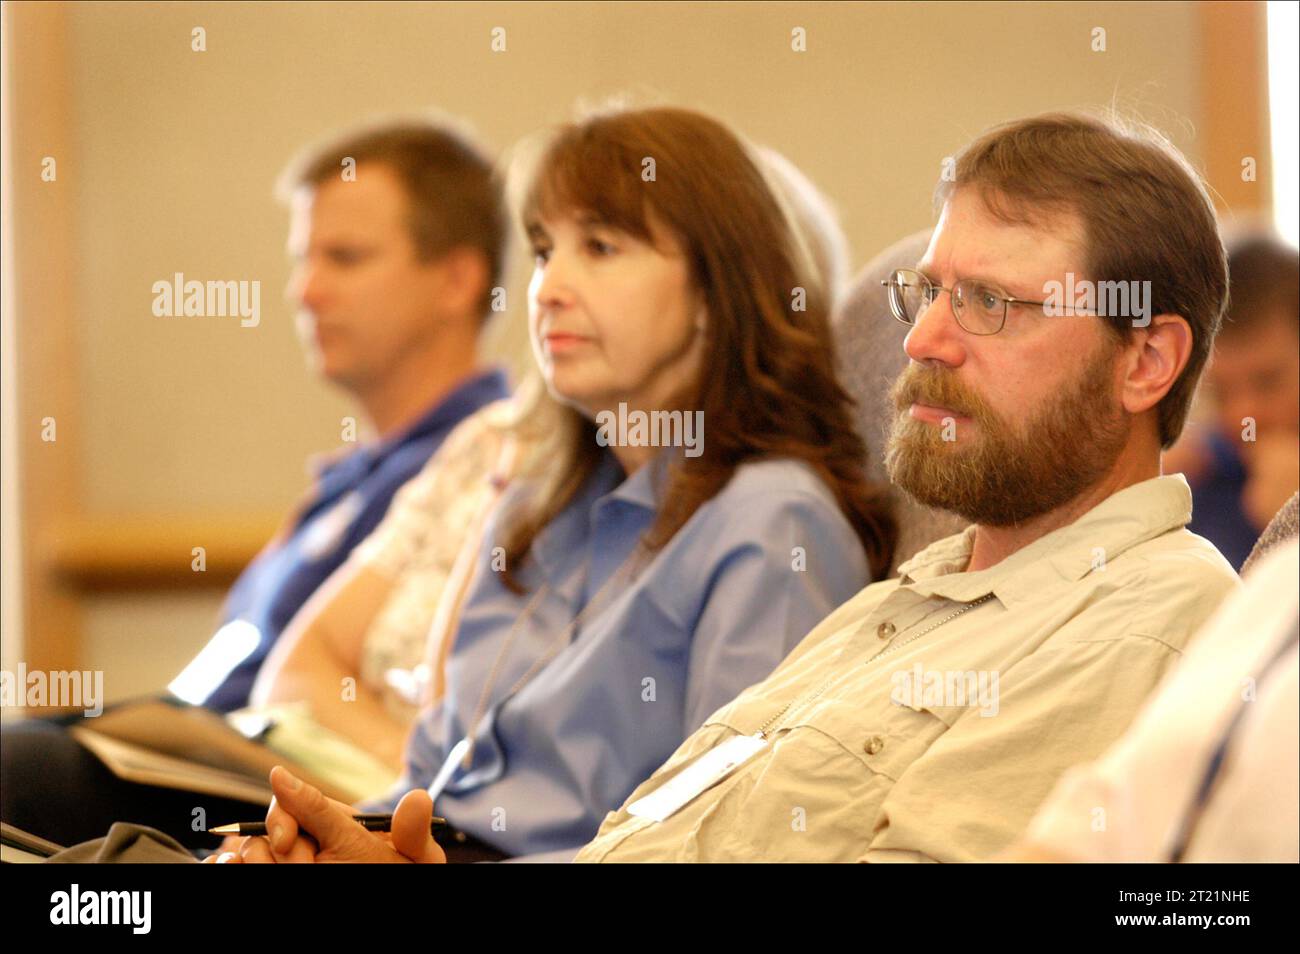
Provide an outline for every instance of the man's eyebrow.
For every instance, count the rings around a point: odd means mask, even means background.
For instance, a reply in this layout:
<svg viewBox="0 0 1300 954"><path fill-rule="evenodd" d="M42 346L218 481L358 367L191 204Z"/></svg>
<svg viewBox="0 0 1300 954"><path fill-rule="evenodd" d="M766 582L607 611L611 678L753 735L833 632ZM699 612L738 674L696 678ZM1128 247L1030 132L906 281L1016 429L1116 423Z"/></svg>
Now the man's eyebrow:
<svg viewBox="0 0 1300 954"><path fill-rule="evenodd" d="M1013 298L1028 300L1036 300L1034 295L1042 289L1034 290L1028 285L1018 282L1010 282L994 277L975 276L978 280L997 287Z"/></svg>
<svg viewBox="0 0 1300 954"><path fill-rule="evenodd" d="M1028 300L1034 300L1033 295L1038 292L1031 290L1029 285L1017 282L1010 282L986 273L980 274L958 274L957 280L974 280L997 288L1006 293L1009 297ZM914 269L923 275L933 283L939 284L937 277L923 266L923 262L918 262Z"/></svg>
<svg viewBox="0 0 1300 954"><path fill-rule="evenodd" d="M536 240L549 239L549 235L540 222L533 221L528 223L525 228L526 233L529 239Z"/></svg>

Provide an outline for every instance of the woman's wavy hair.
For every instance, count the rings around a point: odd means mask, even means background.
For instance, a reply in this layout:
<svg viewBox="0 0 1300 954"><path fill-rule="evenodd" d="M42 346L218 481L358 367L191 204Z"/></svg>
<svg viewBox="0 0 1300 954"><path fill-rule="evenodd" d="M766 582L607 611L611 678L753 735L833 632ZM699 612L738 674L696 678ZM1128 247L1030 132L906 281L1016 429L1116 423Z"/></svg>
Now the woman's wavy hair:
<svg viewBox="0 0 1300 954"><path fill-rule="evenodd" d="M673 457L664 486L656 489L660 504L656 520L640 542L648 553L660 550L704 503L719 493L743 462L787 457L804 462L827 484L861 541L874 579L884 578L890 566L897 533L885 485L868 481L864 470L867 450L851 419L852 400L837 381L829 314L834 283L821 275L807 236L781 207L799 201L798 191L775 186L782 170L760 169L758 155L720 122L688 109L660 107L600 112L560 127L533 157L513 163L508 190L522 227L582 211L645 242L653 242L650 215L678 239L708 314L701 378L680 405L702 410L707 434L699 457ZM553 446L534 458L540 462L537 490L503 523L506 585L523 592L514 573L540 531L572 501L603 456L595 424L573 408L542 400L538 412L553 418L545 428Z"/></svg>

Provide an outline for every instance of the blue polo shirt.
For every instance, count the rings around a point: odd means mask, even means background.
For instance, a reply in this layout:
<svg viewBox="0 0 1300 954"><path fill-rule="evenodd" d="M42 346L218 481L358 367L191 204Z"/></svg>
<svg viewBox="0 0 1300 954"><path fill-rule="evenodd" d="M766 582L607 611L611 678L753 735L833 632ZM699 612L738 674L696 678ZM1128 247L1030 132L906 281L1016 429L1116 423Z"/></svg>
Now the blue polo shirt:
<svg viewBox="0 0 1300 954"><path fill-rule="evenodd" d="M1190 484L1193 496L1193 515L1186 529L1210 540L1238 572L1250 553L1262 530L1253 526L1241 503L1248 474L1234 443L1215 428L1210 431L1208 440L1213 462L1206 472Z"/></svg>
<svg viewBox="0 0 1300 954"><path fill-rule="evenodd" d="M320 470L312 493L289 530L257 556L233 585L223 610L222 625L241 619L254 625L260 637L255 649L227 675L202 704L224 713L246 706L257 672L289 620L318 587L379 524L397 490L417 474L457 424L491 402L509 396L505 374L495 368L465 381L405 431L375 445L361 447Z"/></svg>
<svg viewBox="0 0 1300 954"><path fill-rule="evenodd" d="M455 826L513 856L576 850L592 838L606 813L616 809L711 713L770 672L821 619L872 581L861 543L830 490L807 464L787 458L746 463L628 583L622 575L605 588L662 507L659 491L669 450L628 477L609 451L571 503L540 533L518 575L529 591L521 596L508 589L493 568L493 546L503 538L505 516L522 485L513 486L485 529L478 565L447 664L447 691L440 703L420 714L407 745L405 776L390 796L375 803L390 809L408 788L429 786L455 742L472 730L477 741L470 766L456 771L434 807ZM587 605L591 609L562 646L554 643ZM491 684L482 720L475 724L479 698ZM520 617L543 583L548 587L531 612ZM521 622L512 646L497 661L517 620ZM510 691L536 664L540 667L515 693Z"/></svg>

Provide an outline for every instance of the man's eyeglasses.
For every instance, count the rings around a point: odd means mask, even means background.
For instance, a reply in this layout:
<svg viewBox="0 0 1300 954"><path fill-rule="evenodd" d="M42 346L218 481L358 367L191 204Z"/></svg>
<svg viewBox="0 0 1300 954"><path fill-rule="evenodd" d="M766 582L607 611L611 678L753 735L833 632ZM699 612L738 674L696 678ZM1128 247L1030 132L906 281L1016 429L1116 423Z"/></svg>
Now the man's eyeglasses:
<svg viewBox="0 0 1300 954"><path fill-rule="evenodd" d="M889 278L880 283L887 288L891 311L896 319L906 324L913 325L942 291L950 292L953 312L960 327L974 335L990 335L998 333L1005 325L1009 304L1023 304L1043 308L1048 303L1017 298L1008 295L998 286L975 279L959 280L951 289L936 285L923 274L913 269L896 269Z"/></svg>

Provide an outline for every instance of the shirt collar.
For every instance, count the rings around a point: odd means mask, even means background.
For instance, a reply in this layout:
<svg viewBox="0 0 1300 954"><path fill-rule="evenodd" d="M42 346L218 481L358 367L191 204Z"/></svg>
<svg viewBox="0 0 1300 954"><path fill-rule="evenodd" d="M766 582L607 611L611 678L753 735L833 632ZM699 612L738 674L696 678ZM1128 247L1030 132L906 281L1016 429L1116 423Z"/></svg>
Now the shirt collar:
<svg viewBox="0 0 1300 954"><path fill-rule="evenodd" d="M619 461L611 451L605 449L594 471L568 508L534 539L531 552L545 574L549 577L562 560L588 546L598 524L617 502L654 514L658 508L657 490L663 486L671 456L670 449L665 449L630 476L625 476Z"/></svg>
<svg viewBox="0 0 1300 954"><path fill-rule="evenodd" d="M509 391L504 371L498 368L491 368L466 379L432 406L419 418L404 429L386 439L354 448L342 448L313 456L308 465L319 480L325 480L333 470L345 466L349 474L355 469L371 470L397 449L448 430L479 408L508 395Z"/></svg>
<svg viewBox="0 0 1300 954"><path fill-rule="evenodd" d="M578 490L573 500L535 536L530 548L530 553L547 579L552 577L556 568L562 565L576 553L584 551L590 536L594 518L594 510L605 495L616 489L623 480L623 472L612 452L604 451L593 472Z"/></svg>
<svg viewBox="0 0 1300 954"><path fill-rule="evenodd" d="M593 516L611 501L620 501L652 512L657 511L659 504L659 494L667 479L668 468L672 457L671 448L664 448L611 491L594 502L591 512Z"/></svg>
<svg viewBox="0 0 1300 954"><path fill-rule="evenodd" d="M1186 525L1192 517L1192 494L1183 474L1172 474L1148 479L1116 492L1072 523L1052 531L993 566L980 571L966 572L977 529L973 524L957 534L935 542L899 567L900 582L925 595L935 595L967 603L991 592L1007 607L1050 599L1054 592L1083 578L1096 567L1099 558L1109 562L1132 547Z"/></svg>

